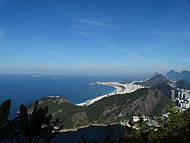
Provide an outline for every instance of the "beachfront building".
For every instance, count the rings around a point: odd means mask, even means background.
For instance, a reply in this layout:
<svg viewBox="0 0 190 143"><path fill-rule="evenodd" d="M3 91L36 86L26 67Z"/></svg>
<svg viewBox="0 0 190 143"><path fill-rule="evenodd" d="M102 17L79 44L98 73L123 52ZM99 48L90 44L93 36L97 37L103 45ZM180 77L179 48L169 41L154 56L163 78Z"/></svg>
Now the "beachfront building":
<svg viewBox="0 0 190 143"><path fill-rule="evenodd" d="M111 86L117 89L121 89L119 90L117 90L113 93L116 94L122 94L131 93L137 90L144 88L149 88L147 87L142 85L136 84L133 82L125 84L124 84L117 82L96 82L97 84L102 85Z"/></svg>

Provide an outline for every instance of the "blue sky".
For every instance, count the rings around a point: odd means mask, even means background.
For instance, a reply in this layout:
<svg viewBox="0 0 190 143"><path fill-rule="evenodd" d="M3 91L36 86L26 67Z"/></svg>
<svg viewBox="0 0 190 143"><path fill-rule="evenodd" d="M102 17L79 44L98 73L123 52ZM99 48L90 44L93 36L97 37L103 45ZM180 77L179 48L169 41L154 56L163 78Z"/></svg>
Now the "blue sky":
<svg viewBox="0 0 190 143"><path fill-rule="evenodd" d="M175 69L179 71L185 69L190 70L190 0L0 0L0 73L51 73L74 74L147 74L157 72L163 73L171 69Z"/></svg>

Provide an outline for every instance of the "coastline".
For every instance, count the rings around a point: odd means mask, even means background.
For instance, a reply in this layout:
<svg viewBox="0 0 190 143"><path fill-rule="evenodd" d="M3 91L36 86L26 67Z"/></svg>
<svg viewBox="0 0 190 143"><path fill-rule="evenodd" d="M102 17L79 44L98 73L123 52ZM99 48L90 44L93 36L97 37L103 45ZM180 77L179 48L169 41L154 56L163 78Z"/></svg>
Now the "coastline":
<svg viewBox="0 0 190 143"><path fill-rule="evenodd" d="M114 123L112 124L108 124L110 125L104 124L91 124L79 127L75 128L71 128L65 129L60 130L59 133L63 133L72 132L76 132L82 129L84 129L90 127L107 127L115 125L119 125L124 126L118 123Z"/></svg>
<svg viewBox="0 0 190 143"><path fill-rule="evenodd" d="M77 104L75 105L80 106L88 106L106 97L113 96L119 94L124 94L124 92L126 89L127 88L118 82L100 82L96 81L98 82L94 83L95 84L109 86L114 87L115 89L114 91L107 94L101 95L92 99L84 101L84 102Z"/></svg>
<svg viewBox="0 0 190 143"><path fill-rule="evenodd" d="M126 84L122 84L118 82L100 82L98 81L93 84L95 84L109 86L113 87L116 89L112 92L107 94L101 95L92 99L84 101L84 102L77 104L74 105L81 106L88 106L106 97L108 97L118 95L134 92L135 91L142 88L147 88L141 85L135 84L135 82L133 82Z"/></svg>
<svg viewBox="0 0 190 143"><path fill-rule="evenodd" d="M96 81L98 82L94 83L95 84L107 86L110 86L116 89L112 92L102 95L96 97L92 99L84 101L84 102L77 104L75 105L80 106L88 106L102 99L103 98L111 96L113 96L122 92L126 89L125 88L123 85L123 87L114 85L114 83L117 83L115 82L110 82L112 84L107 84L108 82L100 82Z"/></svg>

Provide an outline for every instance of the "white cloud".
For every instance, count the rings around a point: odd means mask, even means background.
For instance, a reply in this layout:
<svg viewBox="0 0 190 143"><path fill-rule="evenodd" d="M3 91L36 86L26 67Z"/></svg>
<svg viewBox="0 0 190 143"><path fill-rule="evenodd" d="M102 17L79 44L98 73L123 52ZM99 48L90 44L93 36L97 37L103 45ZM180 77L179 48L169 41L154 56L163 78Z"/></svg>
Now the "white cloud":
<svg viewBox="0 0 190 143"><path fill-rule="evenodd" d="M117 28L119 28L117 26L107 23L100 21L95 20L83 19L78 20L82 23L93 25L103 27Z"/></svg>
<svg viewBox="0 0 190 143"><path fill-rule="evenodd" d="M158 31L154 31L154 30L150 32L153 34L163 36L190 36L190 32L188 31L186 31L182 32L184 31L180 32L170 32Z"/></svg>
<svg viewBox="0 0 190 143"><path fill-rule="evenodd" d="M152 31L153 34L165 36L173 36L174 34L175 33L164 32L156 31Z"/></svg>
<svg viewBox="0 0 190 143"><path fill-rule="evenodd" d="M79 29L80 28L74 28L72 27L68 29L70 30L70 31L75 33L78 34L82 35L82 36L90 38L89 37L89 33L91 32L87 32Z"/></svg>
<svg viewBox="0 0 190 143"><path fill-rule="evenodd" d="M85 37L89 37L89 34L86 32L79 31L75 32Z"/></svg>
<svg viewBox="0 0 190 143"><path fill-rule="evenodd" d="M99 20L92 20L84 18L78 18L77 20L76 18L77 24L73 25L70 29L69 27L69 30L77 34L81 34L80 35L88 38L92 38L93 36L92 37L93 33L95 33L98 31L95 31L96 26L97 27L104 28L108 28L115 29L120 27L111 24L107 22ZM95 41L96 39L93 38Z"/></svg>

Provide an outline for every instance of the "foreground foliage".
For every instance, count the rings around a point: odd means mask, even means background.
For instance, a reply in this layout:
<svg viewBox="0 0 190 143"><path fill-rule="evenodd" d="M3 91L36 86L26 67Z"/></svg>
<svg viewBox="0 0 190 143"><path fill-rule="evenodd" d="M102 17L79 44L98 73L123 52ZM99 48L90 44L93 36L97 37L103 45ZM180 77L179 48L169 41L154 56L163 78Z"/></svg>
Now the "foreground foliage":
<svg viewBox="0 0 190 143"><path fill-rule="evenodd" d="M57 135L58 132L61 128L61 126L57 127L60 124L59 120L52 121L52 116L48 114L48 109L47 105L45 108L38 107L38 102L36 101L33 111L29 113L27 108L25 105L21 105L20 108L18 115L16 118L10 121L11 120L8 120L9 111L10 113L11 100L6 100L8 101L3 102L1 106L0 107L0 142L11 142L18 143L16 142L27 143L31 143L48 142ZM56 126L57 128L55 129Z"/></svg>
<svg viewBox="0 0 190 143"><path fill-rule="evenodd" d="M17 117L12 120L8 120L8 116L10 111L11 101L7 100L7 101L3 102L0 108L0 142L28 143L34 143L49 142L57 135L61 128L60 124L63 124L57 120L53 120L51 115L48 115L48 107L38 107L38 102L35 103L33 111L29 113L26 106L22 105L20 107L19 113ZM172 106L169 110L169 118L162 118L158 119L159 126L155 127L149 126L141 117L139 122L135 124L131 123L131 127L126 127L126 136L122 138L119 138L113 134L111 134L101 143L180 143L178 142L188 143L190 139L190 110L182 112ZM83 135L78 143L98 143L98 141L92 140L94 141L87 140Z"/></svg>

